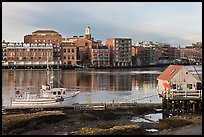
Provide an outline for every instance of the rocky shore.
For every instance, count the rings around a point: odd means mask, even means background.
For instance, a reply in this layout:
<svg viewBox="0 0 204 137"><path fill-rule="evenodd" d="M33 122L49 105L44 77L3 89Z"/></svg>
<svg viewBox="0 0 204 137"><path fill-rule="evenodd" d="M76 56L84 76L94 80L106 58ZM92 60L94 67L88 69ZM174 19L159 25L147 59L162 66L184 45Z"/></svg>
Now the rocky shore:
<svg viewBox="0 0 204 137"><path fill-rule="evenodd" d="M202 114L188 114L176 116L170 118L164 119L158 122L149 123L147 122L132 122L131 119L136 116L142 118L145 114L155 113L155 109L161 106L149 104L151 105L139 106L132 108L121 108L101 110L77 110L73 109L53 110L44 110L40 111L21 114L8 114L2 115L2 135L150 135L148 134L157 135L162 135L169 134L172 130L187 126L202 125ZM147 132L146 129L157 129L159 132Z"/></svg>

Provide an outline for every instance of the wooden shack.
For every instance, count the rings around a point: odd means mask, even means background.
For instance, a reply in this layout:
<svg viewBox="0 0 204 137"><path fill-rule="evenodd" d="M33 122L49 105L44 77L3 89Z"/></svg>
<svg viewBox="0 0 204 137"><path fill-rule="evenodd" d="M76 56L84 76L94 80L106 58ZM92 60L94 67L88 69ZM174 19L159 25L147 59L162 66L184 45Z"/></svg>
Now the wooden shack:
<svg viewBox="0 0 204 137"><path fill-rule="evenodd" d="M194 113L198 110L198 112L203 109L202 108L202 81L197 79L194 75L185 68L185 66L177 65L170 65L157 77L158 83L158 93L161 98L162 96L162 104L163 114L164 117L168 117L170 113L174 114L176 113L177 114L181 112Z"/></svg>
<svg viewBox="0 0 204 137"><path fill-rule="evenodd" d="M157 77L158 83L158 94L163 97L172 98L176 96L176 95L179 96L187 97L191 95L191 96L193 95L199 97L201 96L202 98L202 82L196 78L193 74L186 69L185 66L179 65L170 65Z"/></svg>

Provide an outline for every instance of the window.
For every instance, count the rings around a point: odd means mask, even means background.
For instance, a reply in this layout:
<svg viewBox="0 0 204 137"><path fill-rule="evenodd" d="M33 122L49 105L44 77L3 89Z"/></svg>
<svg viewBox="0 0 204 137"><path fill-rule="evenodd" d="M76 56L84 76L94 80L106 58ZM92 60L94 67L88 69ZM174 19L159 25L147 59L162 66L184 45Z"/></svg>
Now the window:
<svg viewBox="0 0 204 137"><path fill-rule="evenodd" d="M72 49L73 54L74 53L74 49Z"/></svg>
<svg viewBox="0 0 204 137"><path fill-rule="evenodd" d="M196 87L197 90L202 90L202 83L201 82L197 82Z"/></svg>
<svg viewBox="0 0 204 137"><path fill-rule="evenodd" d="M173 89L176 89L177 85L176 87L176 84L174 84L172 85Z"/></svg>
<svg viewBox="0 0 204 137"><path fill-rule="evenodd" d="M188 82L187 87L188 89L192 89L193 84L189 84Z"/></svg>
<svg viewBox="0 0 204 137"><path fill-rule="evenodd" d="M66 49L64 49L64 52L66 52Z"/></svg>
<svg viewBox="0 0 204 137"><path fill-rule="evenodd" d="M183 84L181 84L177 86L178 91L179 90L183 90L182 85Z"/></svg>
<svg viewBox="0 0 204 137"><path fill-rule="evenodd" d="M68 52L70 52L70 49L68 49Z"/></svg>

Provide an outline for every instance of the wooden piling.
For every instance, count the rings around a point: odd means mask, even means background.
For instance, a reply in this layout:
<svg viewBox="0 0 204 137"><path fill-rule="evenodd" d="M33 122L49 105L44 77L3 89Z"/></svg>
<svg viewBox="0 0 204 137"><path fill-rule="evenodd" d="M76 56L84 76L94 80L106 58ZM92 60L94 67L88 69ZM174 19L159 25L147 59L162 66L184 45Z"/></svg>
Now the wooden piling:
<svg viewBox="0 0 204 137"><path fill-rule="evenodd" d="M175 111L174 113L175 109L175 107L174 109L175 105L174 103L176 102L172 101L172 112L174 115Z"/></svg>
<svg viewBox="0 0 204 137"><path fill-rule="evenodd" d="M195 113L195 102L193 102L193 113Z"/></svg>

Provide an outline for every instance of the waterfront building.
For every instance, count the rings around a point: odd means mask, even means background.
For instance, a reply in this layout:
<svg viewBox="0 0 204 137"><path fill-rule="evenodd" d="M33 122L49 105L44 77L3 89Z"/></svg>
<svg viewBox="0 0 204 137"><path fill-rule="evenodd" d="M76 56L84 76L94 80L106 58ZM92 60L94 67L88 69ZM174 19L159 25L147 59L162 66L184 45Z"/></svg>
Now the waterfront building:
<svg viewBox="0 0 204 137"><path fill-rule="evenodd" d="M58 69L62 63L61 60L61 45L59 44L53 44L53 57L54 65L57 66Z"/></svg>
<svg viewBox="0 0 204 137"><path fill-rule="evenodd" d="M188 46L184 47L181 47L177 49L180 51L180 58L186 59L184 58L188 59L187 58L193 61L191 62L193 63L198 62L202 62L202 48L196 48L193 46Z"/></svg>
<svg viewBox="0 0 204 137"><path fill-rule="evenodd" d="M61 34L60 34L57 32L53 30L37 30L33 32L32 33L32 34L25 35L24 38L24 43L36 44L40 43L43 44L41 43L54 44L60 44L62 40L62 38Z"/></svg>
<svg viewBox="0 0 204 137"><path fill-rule="evenodd" d="M171 92L173 94L174 91L181 92L179 93L186 92L192 92L197 90L201 90L200 86L202 85L201 80L198 79L190 72L183 66L179 65L170 65L157 77L158 83L158 91L160 95L165 96L170 96Z"/></svg>
<svg viewBox="0 0 204 137"><path fill-rule="evenodd" d="M91 66L96 67L109 67L110 65L110 52L107 46L100 46L98 47L92 47L91 51L90 49L90 54Z"/></svg>
<svg viewBox="0 0 204 137"><path fill-rule="evenodd" d="M136 46L139 47L143 47L144 49L144 51L142 51L143 57L144 55L143 64L149 65L164 64L169 64L173 62L176 58L179 58L179 52L176 47L171 47L170 44L158 42L148 41L139 41L141 42L137 42Z"/></svg>
<svg viewBox="0 0 204 137"><path fill-rule="evenodd" d="M143 41L138 43L137 44L132 46L132 52L135 54L132 54L132 62L133 66L137 66L152 65L156 65L158 61L158 57L157 53L156 46L152 41L146 41L148 42Z"/></svg>
<svg viewBox="0 0 204 137"><path fill-rule="evenodd" d="M63 66L70 66L68 67L72 66L76 66L79 65L79 55L78 57L79 51L77 47L76 47L74 43L63 43L61 44L62 48L62 51L61 56L63 64Z"/></svg>
<svg viewBox="0 0 204 137"><path fill-rule="evenodd" d="M3 42L2 45L3 55L2 66L5 67L12 68L16 68L21 67L19 68L32 67L45 67L48 65L46 64L53 65L54 65L53 46L53 44L33 44L23 43L19 43Z"/></svg>
<svg viewBox="0 0 204 137"><path fill-rule="evenodd" d="M76 61L72 61L72 63L69 62L68 64L66 63L63 65L70 65L91 66L93 65L92 54L91 55L92 51L93 48L97 48L102 45L101 41L97 40L96 40L92 37L91 36L91 30L90 26L87 26L85 29L85 35L83 36L74 36L71 38L62 38L62 43L61 45L63 50L65 50L65 48L67 48L67 50L69 50L68 47L69 44L69 49L71 44L72 45L72 49L71 49L72 51L75 46L76 54L75 56L73 53L73 55L69 55L70 52L67 53L67 56L67 57L64 56L61 58L65 58L69 57L74 55L74 59L75 57ZM62 46L68 45L66 47L65 47ZM66 62L67 62L66 59L64 59L65 61Z"/></svg>
<svg viewBox="0 0 204 137"><path fill-rule="evenodd" d="M132 48L132 66L141 66L147 63L144 62L146 61L145 56L145 48L143 46L139 46L133 45Z"/></svg>
<svg viewBox="0 0 204 137"><path fill-rule="evenodd" d="M114 67L122 67L131 66L132 64L131 49L132 43L132 39L128 38L109 38L105 40L107 41L106 42L105 46L106 45L109 47L110 51L110 65Z"/></svg>

